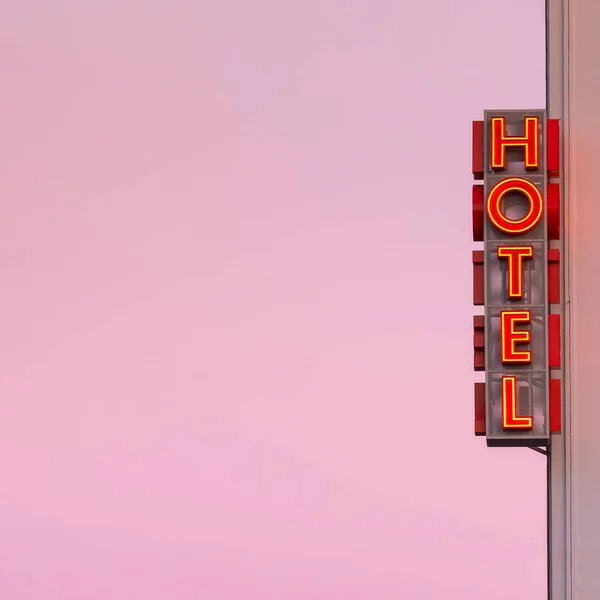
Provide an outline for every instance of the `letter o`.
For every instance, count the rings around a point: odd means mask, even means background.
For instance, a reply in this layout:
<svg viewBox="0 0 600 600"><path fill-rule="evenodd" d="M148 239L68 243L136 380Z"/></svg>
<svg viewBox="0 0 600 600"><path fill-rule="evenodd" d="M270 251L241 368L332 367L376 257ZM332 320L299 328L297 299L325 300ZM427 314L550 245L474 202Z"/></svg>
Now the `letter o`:
<svg viewBox="0 0 600 600"><path fill-rule="evenodd" d="M521 178L514 177L505 179L497 183L488 194L486 210L490 220L497 228L506 233L515 235L524 233L530 230L537 225L543 214L544 203L542 195L540 191L531 181ZM527 198L529 205L529 212L522 218L517 220L509 219L502 210L502 201L506 195L511 192L518 192Z"/></svg>

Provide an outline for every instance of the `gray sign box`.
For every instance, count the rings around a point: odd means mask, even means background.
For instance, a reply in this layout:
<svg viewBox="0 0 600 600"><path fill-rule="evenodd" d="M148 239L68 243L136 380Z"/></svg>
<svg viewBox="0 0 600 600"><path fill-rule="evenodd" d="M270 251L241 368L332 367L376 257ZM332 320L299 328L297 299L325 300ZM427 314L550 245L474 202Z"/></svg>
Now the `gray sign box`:
<svg viewBox="0 0 600 600"><path fill-rule="evenodd" d="M529 180L541 191L544 202L544 213L538 224L531 230L522 235L510 235L497 228L490 220L484 209L485 342L486 388L486 437L488 446L530 446L547 445L549 437L548 399L549 379L547 348L548 344L548 322L547 260L548 246L546 216L547 179L546 156L546 110L520 110L516 111L484 111L484 202L493 186L507 177L519 177ZM535 116L539 117L539 169L525 170L523 148L506 148L506 169L493 171L490 166L491 117L505 117L507 136L524 136L524 118ZM519 350L528 348L532 353L531 364L502 364L500 350L500 312L504 310L531 310L532 322L527 326L531 333L531 344L519 346ZM523 298L512 300L508 297L507 260L497 258L497 247L504 245L531 245L534 249L534 257L523 261ZM533 428L529 430L503 430L501 377L512 375L517 378L517 414L533 416ZM503 201L503 209L508 218L518 219L524 216L528 207L527 200L520 194L508 194Z"/></svg>

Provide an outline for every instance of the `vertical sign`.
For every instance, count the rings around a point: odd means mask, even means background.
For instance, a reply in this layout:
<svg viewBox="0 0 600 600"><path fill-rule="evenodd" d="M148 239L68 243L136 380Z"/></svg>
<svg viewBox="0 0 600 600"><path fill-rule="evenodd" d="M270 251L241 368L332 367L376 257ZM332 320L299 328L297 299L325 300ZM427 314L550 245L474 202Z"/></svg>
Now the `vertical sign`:
<svg viewBox="0 0 600 600"><path fill-rule="evenodd" d="M548 329L548 245L546 199L547 195L546 134L546 112L542 110L525 111L485 111L483 127L483 243L485 373L485 430L488 446L523 446L546 445L550 436L549 408Z"/></svg>

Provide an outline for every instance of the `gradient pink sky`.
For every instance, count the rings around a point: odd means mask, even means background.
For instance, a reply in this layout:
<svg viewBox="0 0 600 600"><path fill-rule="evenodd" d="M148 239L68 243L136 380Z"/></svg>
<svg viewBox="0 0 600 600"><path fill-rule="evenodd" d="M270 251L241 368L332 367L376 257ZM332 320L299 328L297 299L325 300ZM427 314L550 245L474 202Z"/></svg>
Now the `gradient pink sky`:
<svg viewBox="0 0 600 600"><path fill-rule="evenodd" d="M10 600L544 600L545 596L545 459L531 450L489 449L473 433L470 126L486 108L544 108L544 0L401 2L397 0L218 0L52 0L21 0L4 4L0 28L2 74L0 174L3 213L0 221L2 369L0 379L0 598Z"/></svg>

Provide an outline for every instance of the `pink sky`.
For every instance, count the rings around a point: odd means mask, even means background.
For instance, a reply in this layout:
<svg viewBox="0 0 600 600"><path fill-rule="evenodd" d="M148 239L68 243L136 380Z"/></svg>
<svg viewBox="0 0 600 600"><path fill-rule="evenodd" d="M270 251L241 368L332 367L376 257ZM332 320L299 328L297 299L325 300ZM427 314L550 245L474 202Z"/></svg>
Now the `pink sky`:
<svg viewBox="0 0 600 600"><path fill-rule="evenodd" d="M487 108L544 108L544 0L467 0L405 3L394 0L221 0L217 2L173 0L21 0L5 5L0 26L2 74L0 168L2 215L0 222L2 367L0 378L0 598L14 600L544 600L545 596L545 459L527 449L489 449L473 433L470 124Z"/></svg>

